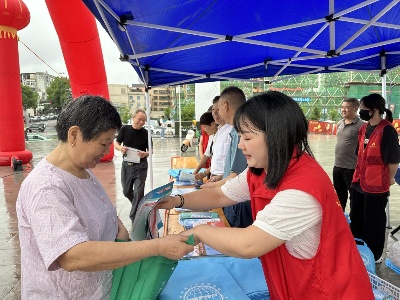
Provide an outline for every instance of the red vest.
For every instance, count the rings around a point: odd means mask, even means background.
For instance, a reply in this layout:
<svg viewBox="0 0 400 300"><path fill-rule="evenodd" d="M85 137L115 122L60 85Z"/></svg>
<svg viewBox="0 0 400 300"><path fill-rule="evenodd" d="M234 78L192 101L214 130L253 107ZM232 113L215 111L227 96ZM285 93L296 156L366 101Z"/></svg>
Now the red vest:
<svg viewBox="0 0 400 300"><path fill-rule="evenodd" d="M358 154L357 163L352 182L359 182L362 190L368 193L384 193L389 191L390 183L388 165L383 163L381 152L381 142L384 128L389 125L391 126L391 123L383 119L376 127L369 138L368 144L364 148L364 140L366 129L368 124L365 124L360 128L358 136Z"/></svg>
<svg viewBox="0 0 400 300"><path fill-rule="evenodd" d="M205 131L203 127L203 125L201 125L201 135L203 138L203 142L202 147L203 145L203 154L206 151L209 139L209 136ZM209 158L206 162L203 168L209 168L211 164L211 158Z"/></svg>
<svg viewBox="0 0 400 300"><path fill-rule="evenodd" d="M266 189L264 182L265 174L258 176L248 172L248 180L251 198L251 203L254 220L257 213L270 203L278 192L289 189L301 190L315 197L322 206L322 222L319 248L315 256L310 259L298 259L290 254L284 244L262 256L261 260L268 287L271 295L271 299L297 299L301 300L308 299L374 299L369 278L344 215L339 201L328 176L314 159L307 154L303 154L299 160L292 158L287 171L276 190Z"/></svg>

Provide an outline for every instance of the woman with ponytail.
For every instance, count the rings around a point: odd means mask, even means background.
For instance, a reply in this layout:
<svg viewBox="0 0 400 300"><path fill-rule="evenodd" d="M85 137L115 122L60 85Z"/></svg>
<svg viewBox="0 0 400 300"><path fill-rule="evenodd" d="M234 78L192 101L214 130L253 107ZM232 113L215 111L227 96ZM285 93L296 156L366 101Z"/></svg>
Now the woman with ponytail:
<svg viewBox="0 0 400 300"><path fill-rule="evenodd" d="M386 224L386 214L385 209L387 204L389 193L389 186L395 183L394 177L396 173L400 159L400 150L397 133L391 123L393 119L391 111L385 108L385 100L380 94L371 94L362 98L360 102L360 110L359 114L361 119L367 122L360 128L358 136L358 145L356 151L358 155L357 163L351 186L352 200L350 213L351 223L351 229L354 237L364 240L373 253L376 263L381 263L383 260L382 255L384 247ZM383 113L387 113L384 120Z"/></svg>

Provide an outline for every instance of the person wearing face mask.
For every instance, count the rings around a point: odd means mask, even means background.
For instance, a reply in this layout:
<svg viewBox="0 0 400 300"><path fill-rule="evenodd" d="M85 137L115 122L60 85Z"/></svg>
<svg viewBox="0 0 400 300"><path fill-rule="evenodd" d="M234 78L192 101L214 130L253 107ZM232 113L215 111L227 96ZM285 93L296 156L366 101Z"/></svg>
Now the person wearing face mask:
<svg viewBox="0 0 400 300"><path fill-rule="evenodd" d="M381 263L383 260L382 256L384 247L386 224L386 214L385 209L387 204L389 193L389 186L395 183L394 177L396 173L400 159L400 150L397 133L391 123L392 117L391 111L385 108L385 100L380 94L371 94L362 98L360 102L360 118L368 122L359 129L357 150L356 151L358 156L356 167L351 186L352 202L350 213L351 224L350 225L354 237L362 239L366 243L373 253L376 263ZM381 116L386 113L386 120Z"/></svg>

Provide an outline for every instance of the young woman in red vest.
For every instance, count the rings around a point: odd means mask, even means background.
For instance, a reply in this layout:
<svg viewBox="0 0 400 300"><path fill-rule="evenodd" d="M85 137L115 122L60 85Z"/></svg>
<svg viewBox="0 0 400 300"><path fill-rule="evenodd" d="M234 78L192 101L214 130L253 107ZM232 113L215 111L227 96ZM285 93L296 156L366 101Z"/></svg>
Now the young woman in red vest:
<svg viewBox="0 0 400 300"><path fill-rule="evenodd" d="M250 199L252 208L254 223L246 228L225 228L202 225L180 233L185 235L194 234L197 240L203 241L215 249L227 255L244 258L260 257L269 291L272 299L374 299L369 279L339 201L329 177L313 157L307 141L307 121L298 104L289 97L279 92L268 92L252 98L239 108L235 115L234 124L240 136L239 148L246 157L249 168L220 187L204 189L183 195L170 197L159 208L185 207L195 210L208 209L227 206Z"/></svg>
<svg viewBox="0 0 400 300"><path fill-rule="evenodd" d="M380 94L371 94L362 98L360 102L360 118L368 122L359 129L357 152L358 156L357 163L351 186L352 200L350 213L351 225L351 229L354 237L363 239L371 250L373 252L376 263L381 263L383 260L382 256L384 247L386 227L386 214L385 210L388 199L390 185L395 183L394 177L396 173L400 159L400 150L397 132L391 124L392 119L392 115L391 111L385 108L385 100ZM384 112L388 121L382 118Z"/></svg>

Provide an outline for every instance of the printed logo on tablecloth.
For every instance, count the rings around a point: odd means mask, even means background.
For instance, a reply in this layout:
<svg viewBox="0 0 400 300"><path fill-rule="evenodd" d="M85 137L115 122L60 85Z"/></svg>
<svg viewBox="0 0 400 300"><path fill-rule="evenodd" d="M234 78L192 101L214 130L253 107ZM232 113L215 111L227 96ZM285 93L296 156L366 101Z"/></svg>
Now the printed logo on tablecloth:
<svg viewBox="0 0 400 300"><path fill-rule="evenodd" d="M365 266L369 266L367 265L371 264L376 262L372 262L370 256L367 255L369 254L364 253L360 253L362 259Z"/></svg>
<svg viewBox="0 0 400 300"><path fill-rule="evenodd" d="M199 299L216 300L224 300L229 298L227 297L226 297L221 293L221 289L216 287L215 285L214 285L202 283L200 284L196 284L192 285L188 288L186 288L181 292L182 296L179 297L180 299L185 300L195 300Z"/></svg>

